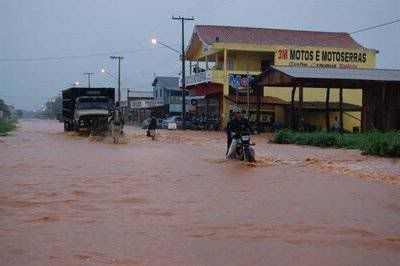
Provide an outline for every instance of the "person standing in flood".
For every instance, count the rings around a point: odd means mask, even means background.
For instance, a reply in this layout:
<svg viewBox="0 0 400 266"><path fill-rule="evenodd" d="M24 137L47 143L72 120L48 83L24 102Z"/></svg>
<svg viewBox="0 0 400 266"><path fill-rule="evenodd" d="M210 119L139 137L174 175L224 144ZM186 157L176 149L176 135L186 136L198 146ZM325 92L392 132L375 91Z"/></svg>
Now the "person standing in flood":
<svg viewBox="0 0 400 266"><path fill-rule="evenodd" d="M148 128L147 135L153 139L151 140L155 140L156 134L157 124L157 120L155 116L153 115L152 114Z"/></svg>

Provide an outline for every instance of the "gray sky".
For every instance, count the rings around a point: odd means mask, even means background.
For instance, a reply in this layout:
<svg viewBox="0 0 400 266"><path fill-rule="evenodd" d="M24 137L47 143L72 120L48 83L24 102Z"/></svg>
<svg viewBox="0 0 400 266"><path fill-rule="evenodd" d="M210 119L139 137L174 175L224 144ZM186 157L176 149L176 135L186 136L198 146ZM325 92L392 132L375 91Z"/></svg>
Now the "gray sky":
<svg viewBox="0 0 400 266"><path fill-rule="evenodd" d="M179 49L180 37L180 23L171 20L172 15L194 16L196 21L186 23L186 41L189 40L194 24L233 25L293 29L349 32L395 19L400 17L400 0L328 0L324 1L310 0L297 1L291 0L203 0L199 1L179 0L149 0L145 1L125 0L0 0L0 58L22 58L82 55L152 48L150 39L157 36L161 41ZM0 62L0 97L19 108L33 109L57 94L76 79L84 85L88 81L82 72L97 72L92 81L92 86L116 86L116 82L98 71L103 67L116 74L118 65L105 56L60 60L25 61L13 62ZM122 87L145 89L150 90L153 75L178 75L180 68L177 55L166 49L152 49L138 53L126 53L122 65ZM354 35L353 37L364 46L380 50L377 59L377 68L400 68L400 22L386 27Z"/></svg>

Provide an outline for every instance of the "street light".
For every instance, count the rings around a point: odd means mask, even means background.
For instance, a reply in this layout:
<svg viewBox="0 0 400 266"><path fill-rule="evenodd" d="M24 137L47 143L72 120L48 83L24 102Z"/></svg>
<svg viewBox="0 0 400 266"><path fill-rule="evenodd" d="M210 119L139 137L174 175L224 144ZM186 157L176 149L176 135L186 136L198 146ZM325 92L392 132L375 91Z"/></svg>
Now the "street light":
<svg viewBox="0 0 400 266"><path fill-rule="evenodd" d="M83 73L83 74L88 76L88 88L92 87L91 86L91 81L90 83L91 79L91 76L95 74L92 72L85 72L87 73Z"/></svg>
<svg viewBox="0 0 400 266"><path fill-rule="evenodd" d="M119 56L110 56L110 59L114 60L118 60L118 107L120 107L121 94L120 89L120 78L121 70L120 72L121 64L121 60L125 57Z"/></svg>
<svg viewBox="0 0 400 266"><path fill-rule="evenodd" d="M99 70L103 73L106 74L112 78L116 80L118 80L118 78L114 75L109 72L103 68L104 69Z"/></svg>
<svg viewBox="0 0 400 266"><path fill-rule="evenodd" d="M157 45L158 44L167 48L175 52L176 53L178 53L181 57L181 52L176 49L175 49L172 47L159 41L158 39L154 38L153 39L152 37L151 42L153 45Z"/></svg>

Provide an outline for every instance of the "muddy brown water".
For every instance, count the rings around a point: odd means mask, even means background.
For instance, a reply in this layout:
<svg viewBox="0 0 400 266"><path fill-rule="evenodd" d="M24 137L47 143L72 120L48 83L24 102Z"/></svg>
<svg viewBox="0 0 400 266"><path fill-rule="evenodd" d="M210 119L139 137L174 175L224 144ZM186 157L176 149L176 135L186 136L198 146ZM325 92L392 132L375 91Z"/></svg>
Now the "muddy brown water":
<svg viewBox="0 0 400 266"><path fill-rule="evenodd" d="M271 144L267 143L268 135L255 136L258 164L251 166L235 161L224 161L225 143L224 134L219 132L176 132L160 131L155 142L146 138L142 129L127 128L123 144L115 145L108 140L63 133L61 124L53 121L26 120L22 122L13 137L0 138L0 265L398 265L400 258L400 162L392 159L362 156L356 151L351 151Z"/></svg>

